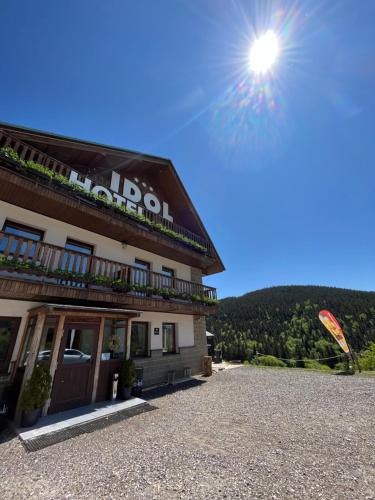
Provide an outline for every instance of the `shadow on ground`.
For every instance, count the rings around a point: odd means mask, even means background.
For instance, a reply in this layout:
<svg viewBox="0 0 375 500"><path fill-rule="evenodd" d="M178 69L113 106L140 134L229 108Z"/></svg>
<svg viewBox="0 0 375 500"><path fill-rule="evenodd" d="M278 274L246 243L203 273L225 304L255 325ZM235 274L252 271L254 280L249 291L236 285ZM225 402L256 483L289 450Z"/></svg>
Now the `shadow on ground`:
<svg viewBox="0 0 375 500"><path fill-rule="evenodd" d="M143 392L142 397L144 400L148 401L168 395L180 391L184 391L196 387L200 386L207 381L203 380L192 379L175 385L167 385L154 388Z"/></svg>
<svg viewBox="0 0 375 500"><path fill-rule="evenodd" d="M16 435L16 434L9 424L9 422L5 416L0 416L0 444L6 443L8 441L12 440Z"/></svg>

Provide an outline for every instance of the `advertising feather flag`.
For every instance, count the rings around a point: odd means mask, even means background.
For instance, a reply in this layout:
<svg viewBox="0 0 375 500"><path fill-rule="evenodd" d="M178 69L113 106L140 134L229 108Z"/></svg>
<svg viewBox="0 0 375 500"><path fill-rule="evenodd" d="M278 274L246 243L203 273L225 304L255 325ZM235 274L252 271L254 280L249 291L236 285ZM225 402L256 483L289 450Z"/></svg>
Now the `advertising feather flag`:
<svg viewBox="0 0 375 500"><path fill-rule="evenodd" d="M350 350L343 332L341 327L337 320L332 313L326 310L321 310L319 313L319 318L322 323L335 339L338 343L344 352L349 355L350 354Z"/></svg>

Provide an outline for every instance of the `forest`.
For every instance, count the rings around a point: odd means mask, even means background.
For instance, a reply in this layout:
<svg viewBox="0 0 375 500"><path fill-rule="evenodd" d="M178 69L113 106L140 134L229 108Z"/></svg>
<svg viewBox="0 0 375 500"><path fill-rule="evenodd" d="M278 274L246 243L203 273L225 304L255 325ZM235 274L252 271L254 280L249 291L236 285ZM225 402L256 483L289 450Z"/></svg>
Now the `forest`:
<svg viewBox="0 0 375 500"><path fill-rule="evenodd" d="M348 342L352 350L359 353L375 342L375 293L319 286L279 286L248 293L239 297L231 297L223 299L219 302L217 315L209 318L207 322L207 330L215 334L215 347L222 350L224 359L231 360L251 361L260 353L292 360L288 365L293 366L293 360L319 359L332 357L342 353L341 349L318 319L318 314L321 309L327 309L334 314L342 326ZM340 357L322 361L332 369L336 363L341 362ZM305 361L295 361L294 366L305 367Z"/></svg>

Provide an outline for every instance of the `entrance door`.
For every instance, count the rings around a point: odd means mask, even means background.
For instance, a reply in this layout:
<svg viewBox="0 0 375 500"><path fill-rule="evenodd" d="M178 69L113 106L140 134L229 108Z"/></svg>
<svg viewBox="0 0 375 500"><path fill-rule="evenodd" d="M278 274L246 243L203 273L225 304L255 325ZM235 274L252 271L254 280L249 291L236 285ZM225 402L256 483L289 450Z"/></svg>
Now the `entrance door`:
<svg viewBox="0 0 375 500"><path fill-rule="evenodd" d="M50 408L49 413L53 413L60 411L82 406L91 402L95 364L97 349L99 330L99 325L95 324L73 323L67 323L65 326L58 359L58 364L55 374Z"/></svg>

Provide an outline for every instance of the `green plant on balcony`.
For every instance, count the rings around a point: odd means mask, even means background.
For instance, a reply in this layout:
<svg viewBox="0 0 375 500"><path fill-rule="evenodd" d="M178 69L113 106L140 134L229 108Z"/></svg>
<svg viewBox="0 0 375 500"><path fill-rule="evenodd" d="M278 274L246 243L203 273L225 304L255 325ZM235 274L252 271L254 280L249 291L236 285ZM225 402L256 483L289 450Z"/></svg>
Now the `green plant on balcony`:
<svg viewBox="0 0 375 500"><path fill-rule="evenodd" d="M36 262L23 262L18 259L20 258L14 257L0 256L0 267L7 268L18 271L19 270L26 272L29 271L33 271L39 274L46 272L46 268L38 263Z"/></svg>
<svg viewBox="0 0 375 500"><path fill-rule="evenodd" d="M110 286L110 285L115 282L109 277L102 275L91 275L88 273L86 273L90 276L89 281L90 282L96 285L106 286Z"/></svg>
<svg viewBox="0 0 375 500"><path fill-rule="evenodd" d="M117 280L113 280L110 285L112 289L113 288L116 291L124 293L131 291L133 289L131 284L124 280L118 279Z"/></svg>
<svg viewBox="0 0 375 500"><path fill-rule="evenodd" d="M44 275L53 278L69 282L81 282L104 286L111 288L115 291L121 293L127 293L132 291L146 294L148 296L160 296L166 299L174 298L204 304L202 305L212 306L217 304L217 300L204 295L192 294L185 292L180 292L171 288L156 288L148 285L138 284L132 284L125 280L119 279L114 280L109 277L101 275L94 275L88 272L84 273L78 273L59 268L48 270L45 267L33 262L23 262L14 257L8 258L4 256L0 256L0 268L24 272L32 271L32 273Z"/></svg>

